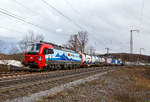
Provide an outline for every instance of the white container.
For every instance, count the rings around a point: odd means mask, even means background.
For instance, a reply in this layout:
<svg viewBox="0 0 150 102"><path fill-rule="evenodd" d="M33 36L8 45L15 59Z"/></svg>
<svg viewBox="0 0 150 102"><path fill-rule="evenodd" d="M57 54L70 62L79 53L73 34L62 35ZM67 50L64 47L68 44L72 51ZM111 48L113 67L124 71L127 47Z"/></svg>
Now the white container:
<svg viewBox="0 0 150 102"><path fill-rule="evenodd" d="M112 58L107 58L106 61L108 64L111 64L112 60Z"/></svg>
<svg viewBox="0 0 150 102"><path fill-rule="evenodd" d="M88 64L92 63L92 57L90 55L86 55L86 63Z"/></svg>

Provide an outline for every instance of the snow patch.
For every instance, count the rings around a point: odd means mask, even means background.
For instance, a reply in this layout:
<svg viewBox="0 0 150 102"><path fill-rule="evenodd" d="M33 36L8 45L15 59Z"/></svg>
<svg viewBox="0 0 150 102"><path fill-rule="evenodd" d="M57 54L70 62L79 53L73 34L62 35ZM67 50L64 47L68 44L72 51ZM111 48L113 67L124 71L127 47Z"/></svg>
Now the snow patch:
<svg viewBox="0 0 150 102"><path fill-rule="evenodd" d="M18 67L22 67L23 66L20 61L14 60L0 60L0 64L9 65L15 66Z"/></svg>

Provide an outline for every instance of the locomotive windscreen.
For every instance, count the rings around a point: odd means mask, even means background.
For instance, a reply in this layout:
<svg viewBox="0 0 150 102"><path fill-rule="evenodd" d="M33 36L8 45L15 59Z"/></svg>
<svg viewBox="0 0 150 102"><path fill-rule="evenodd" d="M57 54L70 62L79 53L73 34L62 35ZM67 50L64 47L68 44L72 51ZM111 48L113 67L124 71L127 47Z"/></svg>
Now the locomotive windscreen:
<svg viewBox="0 0 150 102"><path fill-rule="evenodd" d="M33 45L29 45L27 48L27 51L25 51L29 54L38 54L39 51L41 47L41 44L31 44Z"/></svg>

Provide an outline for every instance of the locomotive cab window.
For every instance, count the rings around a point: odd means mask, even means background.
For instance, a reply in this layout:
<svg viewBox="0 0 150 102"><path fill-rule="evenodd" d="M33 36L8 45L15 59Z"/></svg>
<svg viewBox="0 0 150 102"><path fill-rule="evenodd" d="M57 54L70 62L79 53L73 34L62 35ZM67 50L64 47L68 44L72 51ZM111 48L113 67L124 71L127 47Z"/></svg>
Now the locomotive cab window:
<svg viewBox="0 0 150 102"><path fill-rule="evenodd" d="M44 55L47 54L48 50L46 47L43 52Z"/></svg>
<svg viewBox="0 0 150 102"><path fill-rule="evenodd" d="M38 54L41 47L41 44L30 44L32 45L28 45L26 51L26 53L31 54Z"/></svg>

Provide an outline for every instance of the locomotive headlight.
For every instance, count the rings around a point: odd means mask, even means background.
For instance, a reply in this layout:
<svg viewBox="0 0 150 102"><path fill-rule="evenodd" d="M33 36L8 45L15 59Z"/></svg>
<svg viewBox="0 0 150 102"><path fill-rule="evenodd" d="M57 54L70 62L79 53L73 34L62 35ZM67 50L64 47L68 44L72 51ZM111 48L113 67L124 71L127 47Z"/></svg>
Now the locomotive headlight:
<svg viewBox="0 0 150 102"><path fill-rule="evenodd" d="M38 59L40 62L42 59L42 57L40 55Z"/></svg>

